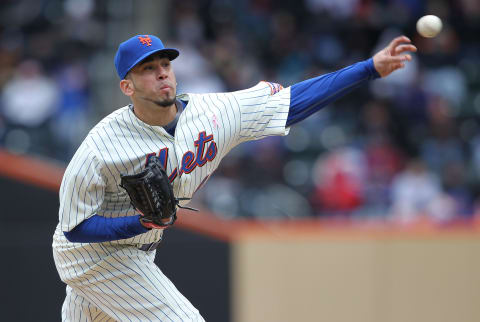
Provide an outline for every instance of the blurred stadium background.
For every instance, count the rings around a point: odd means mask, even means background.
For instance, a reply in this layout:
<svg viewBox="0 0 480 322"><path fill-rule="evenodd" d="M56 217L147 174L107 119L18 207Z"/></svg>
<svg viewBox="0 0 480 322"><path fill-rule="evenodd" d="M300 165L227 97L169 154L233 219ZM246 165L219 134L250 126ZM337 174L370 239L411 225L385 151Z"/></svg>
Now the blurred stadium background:
<svg viewBox="0 0 480 322"><path fill-rule="evenodd" d="M203 189L198 192L193 203L223 223L254 219L266 225L272 222L321 222L322 226L349 227L343 236L354 236L366 226L388 225L389 229L417 229L428 221L429 233L462 227L461 238L472 240L459 248L445 254L465 254L465 267L479 268L477 227L480 213L480 7L479 0L336 0L207 0L165 1L143 0L2 0L0 7L0 148L5 155L33 158L61 168L65 166L91 127L107 114L129 102L119 91L113 60L118 43L135 34L156 34L169 46L178 48L182 54L173 63L180 92L211 92L232 91L253 86L260 80L268 80L288 86L304 79L335 70L370 57L396 35L406 34L420 50L404 70L360 88L293 128L288 137L267 139L241 145L233 150ZM444 22L444 30L434 39L421 38L415 31L416 20L426 14L437 14ZM0 223L6 243L20 224L13 208L4 210ZM466 280L456 292L468 312L468 300L480 294L468 288L480 285L468 275L471 271L465 268ZM372 309L362 321L400 321L404 316L384 308ZM28 190L8 191L14 179L2 180L3 204ZM42 227L45 239L53 231L56 218L54 203ZM478 321L478 310L457 321ZM36 191L37 203L29 211L45 212ZM48 258L37 262L49 266L49 274L54 277L53 265ZM255 321L237 312L236 321ZM397 233L392 234L394 241L411 238ZM318 321L318 315L308 315L303 320ZM405 260L416 261L424 257L421 253ZM427 316L416 321L440 321ZM365 272L372 274L371 266L365 265ZM330 321L345 321L330 316ZM439 259L444 250L439 246ZM344 258L352 258L348 250ZM355 263L345 259L344 265ZM380 299L372 295L372 303Z"/></svg>

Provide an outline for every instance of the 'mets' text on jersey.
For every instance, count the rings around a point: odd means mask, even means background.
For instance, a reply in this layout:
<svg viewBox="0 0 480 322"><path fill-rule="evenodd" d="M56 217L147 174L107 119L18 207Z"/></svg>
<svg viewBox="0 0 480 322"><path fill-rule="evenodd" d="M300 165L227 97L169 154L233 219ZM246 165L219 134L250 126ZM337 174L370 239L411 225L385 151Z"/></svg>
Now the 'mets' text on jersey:
<svg viewBox="0 0 480 322"><path fill-rule="evenodd" d="M209 135L207 136L205 131L199 133L198 138L194 143L196 148L195 152L191 151L187 151L183 156L180 163L181 165L180 173L176 167L169 176L170 182L172 182L177 176L186 173L191 173L197 166L202 167L208 162L212 161L216 157L218 149L216 144L213 140L213 135ZM169 149L167 147L160 150L158 156L165 169L167 168L168 154ZM146 161L148 163L150 157L158 155L155 153L147 154ZM205 146L209 143L208 147Z"/></svg>
<svg viewBox="0 0 480 322"><path fill-rule="evenodd" d="M195 192L213 173L222 159L230 150L241 142L263 138L267 136L288 134L286 124L290 101L290 87L277 91L271 83L261 82L251 88L231 93L189 94L180 95L179 99L188 103L177 121L174 137L162 127L148 125L134 115L134 106L129 105L115 111L106 117L93 128L75 154L65 173L60 191L60 208L59 215L61 231L69 231L84 220L96 214L106 217L113 217L135 215L136 211L131 205L127 193L119 186L121 174L134 174L141 171L150 157L155 154L160 158L172 183L175 196L179 198L191 198ZM119 240L118 243L148 243L159 239L153 231L133 237L134 240ZM182 205L188 204L188 200L181 200Z"/></svg>

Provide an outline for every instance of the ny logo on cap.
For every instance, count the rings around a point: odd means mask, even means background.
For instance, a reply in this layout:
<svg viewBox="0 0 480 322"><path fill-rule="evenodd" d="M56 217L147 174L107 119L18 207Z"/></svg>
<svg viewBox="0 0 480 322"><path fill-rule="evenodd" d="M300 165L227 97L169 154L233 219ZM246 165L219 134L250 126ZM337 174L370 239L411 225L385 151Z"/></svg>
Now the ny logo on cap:
<svg viewBox="0 0 480 322"><path fill-rule="evenodd" d="M147 35L143 37L142 36L138 36L139 39L141 43L147 46L151 46L151 42L152 42L151 38Z"/></svg>

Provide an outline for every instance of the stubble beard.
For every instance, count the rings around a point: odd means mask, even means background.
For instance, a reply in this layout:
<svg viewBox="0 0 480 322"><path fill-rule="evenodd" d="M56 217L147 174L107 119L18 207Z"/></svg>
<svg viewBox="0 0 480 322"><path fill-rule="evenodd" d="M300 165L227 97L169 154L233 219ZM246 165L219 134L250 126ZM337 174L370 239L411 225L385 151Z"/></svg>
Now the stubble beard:
<svg viewBox="0 0 480 322"><path fill-rule="evenodd" d="M166 108L171 106L175 103L176 99L176 94L175 92L172 98L169 97L170 95L163 99L154 99L146 97L141 97L141 99L148 101L162 108Z"/></svg>
<svg viewBox="0 0 480 322"><path fill-rule="evenodd" d="M169 107L174 104L176 99L174 94L173 98L166 98L162 100L151 100L153 103L160 107L167 108L165 107Z"/></svg>

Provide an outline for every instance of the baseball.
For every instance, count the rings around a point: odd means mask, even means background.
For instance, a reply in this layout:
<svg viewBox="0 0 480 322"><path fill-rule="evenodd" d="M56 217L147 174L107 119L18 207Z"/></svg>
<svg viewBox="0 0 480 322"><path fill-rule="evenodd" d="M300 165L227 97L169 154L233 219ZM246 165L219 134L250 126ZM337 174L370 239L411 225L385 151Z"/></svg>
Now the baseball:
<svg viewBox="0 0 480 322"><path fill-rule="evenodd" d="M429 38L435 37L441 30L442 28L442 23L441 19L434 15L428 15L421 17L417 22L416 28L417 28L418 33L424 37Z"/></svg>

